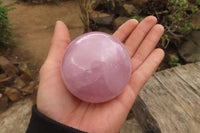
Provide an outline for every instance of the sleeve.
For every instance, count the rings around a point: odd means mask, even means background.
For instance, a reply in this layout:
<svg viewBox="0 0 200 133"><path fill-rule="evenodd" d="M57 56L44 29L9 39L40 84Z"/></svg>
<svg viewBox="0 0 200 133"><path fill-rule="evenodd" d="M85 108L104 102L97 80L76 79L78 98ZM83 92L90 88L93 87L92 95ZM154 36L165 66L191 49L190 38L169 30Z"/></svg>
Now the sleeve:
<svg viewBox="0 0 200 133"><path fill-rule="evenodd" d="M71 127L66 126L56 121L49 118L38 111L36 106L35 104L32 108L32 114L30 122L27 130L26 133L87 133L82 131L81 131L77 129L75 129Z"/></svg>

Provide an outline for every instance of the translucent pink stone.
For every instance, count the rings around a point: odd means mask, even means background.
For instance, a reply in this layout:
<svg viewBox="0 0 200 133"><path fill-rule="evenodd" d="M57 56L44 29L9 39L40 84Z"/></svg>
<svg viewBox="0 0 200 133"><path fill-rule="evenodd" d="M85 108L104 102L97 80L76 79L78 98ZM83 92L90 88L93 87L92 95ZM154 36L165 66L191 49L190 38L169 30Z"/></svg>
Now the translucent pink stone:
<svg viewBox="0 0 200 133"><path fill-rule="evenodd" d="M88 102L92 103L96 103L105 102L114 98L120 94L123 90L127 84L129 80L131 72L131 63L129 55L126 49L122 43L111 35L105 33L99 32L90 32L80 36L70 43L64 55L62 63L62 73L64 82L68 89L73 95L82 100Z"/></svg>

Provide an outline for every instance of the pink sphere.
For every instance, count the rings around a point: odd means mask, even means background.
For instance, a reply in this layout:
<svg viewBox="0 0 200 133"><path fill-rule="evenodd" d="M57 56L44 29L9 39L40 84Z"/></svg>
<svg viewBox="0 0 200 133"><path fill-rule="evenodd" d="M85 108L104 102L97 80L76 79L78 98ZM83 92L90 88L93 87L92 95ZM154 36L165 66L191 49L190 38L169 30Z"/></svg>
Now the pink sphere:
<svg viewBox="0 0 200 133"><path fill-rule="evenodd" d="M68 89L73 95L82 100L87 102L94 103L98 103L105 102L114 98L120 94L128 83L131 73L131 61L128 53L126 49L122 43L117 39L111 35L105 33L99 32L91 32L82 35L77 38L71 42L66 51L63 58L62 65L62 72L63 80Z"/></svg>

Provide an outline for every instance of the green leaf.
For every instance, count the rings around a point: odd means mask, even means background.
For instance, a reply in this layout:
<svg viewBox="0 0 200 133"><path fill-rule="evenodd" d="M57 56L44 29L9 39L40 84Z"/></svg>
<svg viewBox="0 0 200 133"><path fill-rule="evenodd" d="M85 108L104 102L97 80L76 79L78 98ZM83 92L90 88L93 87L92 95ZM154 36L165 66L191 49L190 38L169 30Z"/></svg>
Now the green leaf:
<svg viewBox="0 0 200 133"><path fill-rule="evenodd" d="M145 18L139 16L133 16L132 19L135 19L140 22Z"/></svg>
<svg viewBox="0 0 200 133"><path fill-rule="evenodd" d="M11 29L10 25L11 27L7 14L8 16L8 11L12 10L6 7L4 7L1 5L2 3L2 1L0 0L0 41L0 45L6 47L9 45L9 40L13 39L12 38Z"/></svg>

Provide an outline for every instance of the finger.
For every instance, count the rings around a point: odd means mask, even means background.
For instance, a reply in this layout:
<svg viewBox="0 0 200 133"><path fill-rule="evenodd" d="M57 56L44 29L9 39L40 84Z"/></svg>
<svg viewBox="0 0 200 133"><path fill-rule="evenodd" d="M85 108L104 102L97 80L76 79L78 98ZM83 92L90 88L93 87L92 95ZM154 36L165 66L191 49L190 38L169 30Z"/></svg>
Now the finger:
<svg viewBox="0 0 200 133"><path fill-rule="evenodd" d="M127 41L126 41L125 45L131 57L132 57L139 46L147 34L151 29L157 22L157 19L153 16L148 16L150 17L146 17L135 29L131 34Z"/></svg>
<svg viewBox="0 0 200 133"><path fill-rule="evenodd" d="M145 61L137 71L135 71L132 75L128 85L126 87L120 96L115 99L121 102L119 103L123 103L123 106L129 111L133 104L141 88L142 88L149 78L153 73L156 69L162 60L164 56L164 51L161 49L155 49Z"/></svg>
<svg viewBox="0 0 200 133"><path fill-rule="evenodd" d="M122 42L124 42L131 33L135 28L137 26L138 22L138 21L134 19L131 19L127 21L122 25L121 25L113 35L115 37L121 41Z"/></svg>
<svg viewBox="0 0 200 133"><path fill-rule="evenodd" d="M132 65L133 63L132 71L135 71L145 60L153 50L157 44L164 31L164 29L162 25L158 24L154 26L145 38L144 40L134 55L132 59Z"/></svg>
<svg viewBox="0 0 200 133"><path fill-rule="evenodd" d="M64 53L67 47L70 42L70 37L69 32L65 24L61 21L57 21L56 24L53 37L52 40L51 45L48 56L47 60L55 61L59 61L61 60Z"/></svg>
<svg viewBox="0 0 200 133"><path fill-rule="evenodd" d="M164 51L162 49L158 48L154 50L153 50L151 54L149 56L144 62L132 75L130 80L130 84L134 89L133 88L134 94L138 95L136 94L138 94L140 90L150 77L156 69L161 62L164 56Z"/></svg>

